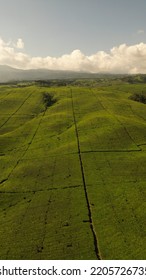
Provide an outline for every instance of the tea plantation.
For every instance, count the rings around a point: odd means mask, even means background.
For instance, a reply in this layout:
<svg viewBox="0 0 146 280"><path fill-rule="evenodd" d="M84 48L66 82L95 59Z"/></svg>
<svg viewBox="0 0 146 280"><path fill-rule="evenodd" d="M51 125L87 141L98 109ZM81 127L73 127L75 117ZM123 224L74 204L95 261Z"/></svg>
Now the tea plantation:
<svg viewBox="0 0 146 280"><path fill-rule="evenodd" d="M81 260L90 259L146 259L146 226L145 222L146 212L145 198L146 194L146 105L129 98L132 94L139 94L146 89L146 84L131 84L122 81L110 82L106 81L95 84L90 81L88 86L81 85L51 86L44 86L37 83L23 85L0 85L0 259L62 259L66 260L71 259Z"/></svg>

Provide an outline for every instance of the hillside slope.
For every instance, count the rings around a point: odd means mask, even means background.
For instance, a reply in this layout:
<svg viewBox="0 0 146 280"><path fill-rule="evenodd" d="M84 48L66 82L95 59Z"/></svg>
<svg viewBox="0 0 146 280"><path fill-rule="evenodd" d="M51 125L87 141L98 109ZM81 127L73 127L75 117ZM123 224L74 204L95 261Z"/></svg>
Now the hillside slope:
<svg viewBox="0 0 146 280"><path fill-rule="evenodd" d="M0 222L0 259L146 259L145 211L146 153L146 118L145 113L146 105L133 101L128 98L132 93L141 91L146 85L130 85L122 83L92 88L78 87L66 87L52 88L32 86L22 88L2 86L0 88Z"/></svg>

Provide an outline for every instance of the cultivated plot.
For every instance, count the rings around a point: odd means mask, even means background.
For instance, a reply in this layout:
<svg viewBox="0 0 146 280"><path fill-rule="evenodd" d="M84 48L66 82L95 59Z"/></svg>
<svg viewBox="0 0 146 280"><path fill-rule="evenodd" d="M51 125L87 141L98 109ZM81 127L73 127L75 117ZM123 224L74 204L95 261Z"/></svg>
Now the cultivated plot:
<svg viewBox="0 0 146 280"><path fill-rule="evenodd" d="M145 241L146 231L145 223L146 141L145 105L133 101L128 98L130 94L140 90L140 86L119 83L108 86L84 87L39 87L34 85L27 87L19 87L0 86L0 204L0 259L145 259L146 255Z"/></svg>

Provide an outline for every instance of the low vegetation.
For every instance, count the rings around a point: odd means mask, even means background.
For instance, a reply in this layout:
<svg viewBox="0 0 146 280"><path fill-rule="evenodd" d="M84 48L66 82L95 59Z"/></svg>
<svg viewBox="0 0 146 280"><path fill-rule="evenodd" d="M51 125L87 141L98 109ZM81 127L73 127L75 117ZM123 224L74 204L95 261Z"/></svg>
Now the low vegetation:
<svg viewBox="0 0 146 280"><path fill-rule="evenodd" d="M0 259L114 259L146 259L145 245L146 241L145 226L145 199L146 191L145 187L146 177L145 173L146 167L146 122L145 105L139 102L133 102L128 96L146 91L146 83L135 83L131 84L119 77L116 79L112 79L72 80L64 86L51 85L34 83L30 84L0 85L0 92L0 224Z"/></svg>

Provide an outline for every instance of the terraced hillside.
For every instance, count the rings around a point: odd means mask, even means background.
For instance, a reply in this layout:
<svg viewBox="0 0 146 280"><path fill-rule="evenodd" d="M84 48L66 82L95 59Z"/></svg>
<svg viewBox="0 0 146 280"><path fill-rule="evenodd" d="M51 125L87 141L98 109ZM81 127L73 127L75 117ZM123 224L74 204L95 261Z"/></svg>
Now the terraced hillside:
<svg viewBox="0 0 146 280"><path fill-rule="evenodd" d="M146 259L145 195L146 175L146 105L134 101L127 98L132 94L146 89L146 85L131 85L118 82L112 85L101 85L94 87L42 87L33 85L24 87L0 86L0 259Z"/></svg>

